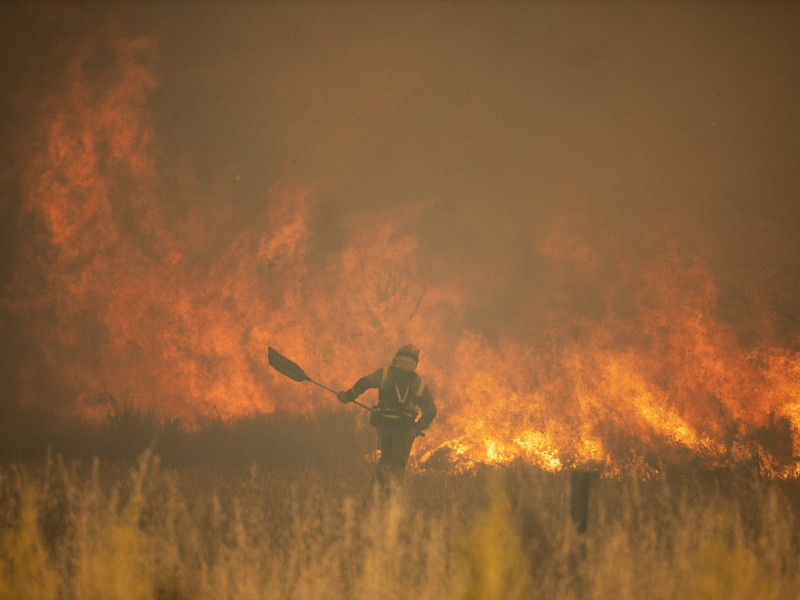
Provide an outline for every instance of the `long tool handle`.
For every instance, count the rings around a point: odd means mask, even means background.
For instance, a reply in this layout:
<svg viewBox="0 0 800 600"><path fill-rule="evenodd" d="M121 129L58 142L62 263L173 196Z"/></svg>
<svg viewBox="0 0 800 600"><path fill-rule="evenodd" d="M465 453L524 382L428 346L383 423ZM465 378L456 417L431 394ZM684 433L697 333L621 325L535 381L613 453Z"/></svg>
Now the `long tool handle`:
<svg viewBox="0 0 800 600"><path fill-rule="evenodd" d="M332 393L338 397L338 392L320 383L309 378L308 381ZM371 410L371 408L355 400L351 402L367 410Z"/></svg>
<svg viewBox="0 0 800 600"><path fill-rule="evenodd" d="M268 361L271 366L284 375L298 382L308 381L338 396L338 392L310 378L301 367L281 354L276 350L270 346L268 349ZM352 402L366 410L371 410L370 407L356 401Z"/></svg>
<svg viewBox="0 0 800 600"><path fill-rule="evenodd" d="M332 393L338 397L338 392L320 383L309 378L306 380ZM371 408L355 400L351 401L351 402L367 410L372 410ZM417 430L416 435L420 437L425 437L425 434L421 430Z"/></svg>
<svg viewBox="0 0 800 600"><path fill-rule="evenodd" d="M268 361L271 366L284 375L295 381L300 382L308 381L330 392L338 397L337 391L310 378L301 367L286 357L270 346L268 349ZM372 410L370 407L355 400L351 402L366 410ZM426 435L421 431L417 430L417 435L423 437Z"/></svg>

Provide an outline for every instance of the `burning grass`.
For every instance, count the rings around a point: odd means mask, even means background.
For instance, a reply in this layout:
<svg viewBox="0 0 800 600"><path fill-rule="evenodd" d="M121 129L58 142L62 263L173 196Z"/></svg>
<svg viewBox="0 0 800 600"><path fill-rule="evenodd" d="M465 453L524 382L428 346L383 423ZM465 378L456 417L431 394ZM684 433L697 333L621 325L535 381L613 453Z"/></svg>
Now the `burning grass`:
<svg viewBox="0 0 800 600"><path fill-rule="evenodd" d="M767 480L748 472L663 472L646 480L591 478L587 531L581 536L571 515L571 475L567 472L552 474L522 464L457 473L413 470L402 493L387 500L374 495L369 487L370 457L348 449L335 418L331 425L260 421L208 428L190 437L162 436L163 458L153 449L98 460L74 451L68 459L56 452L5 461L0 472L0 598L282 598L785 598L794 596L800 582L799 482L792 480ZM301 435L315 438L314 445L298 440ZM213 442L202 454L189 453Z"/></svg>

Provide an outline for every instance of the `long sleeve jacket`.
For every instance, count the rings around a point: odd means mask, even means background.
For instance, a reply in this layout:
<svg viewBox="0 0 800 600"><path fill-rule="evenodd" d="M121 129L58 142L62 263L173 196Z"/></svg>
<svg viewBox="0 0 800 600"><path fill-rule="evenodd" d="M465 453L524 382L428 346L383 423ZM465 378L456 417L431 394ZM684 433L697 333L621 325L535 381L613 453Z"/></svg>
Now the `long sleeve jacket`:
<svg viewBox="0 0 800 600"><path fill-rule="evenodd" d="M430 425L438 412L430 390L422 378L414 372L407 371L394 367L383 367L359 379L348 392L352 400L363 394L367 389L378 388L378 408L401 411L413 414L421 413L415 424L418 429L425 429Z"/></svg>

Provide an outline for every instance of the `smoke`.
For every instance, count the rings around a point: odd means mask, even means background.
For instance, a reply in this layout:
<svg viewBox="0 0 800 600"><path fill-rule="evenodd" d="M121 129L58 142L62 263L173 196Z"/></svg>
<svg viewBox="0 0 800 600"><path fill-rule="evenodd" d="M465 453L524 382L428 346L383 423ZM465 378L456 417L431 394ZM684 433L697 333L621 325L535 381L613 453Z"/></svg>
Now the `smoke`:
<svg viewBox="0 0 800 600"><path fill-rule="evenodd" d="M522 421L506 437L544 456L557 437L563 454L583 455L620 422L648 436L716 453L735 444L733 430L762 427L771 415L794 414L790 373L800 338L797 213L798 100L796 6L783 4L475 3L210 3L8 4L3 6L2 89L3 134L0 341L5 407L40 407L58 414L102 415L107 392L187 418L280 410L314 413L331 402L297 386L287 393L266 368L266 347L272 345L342 388L390 357L395 345L414 340L445 407L501 389ZM575 429L587 401L581 390L594 390L592 405L602 413L594 429ZM456 436L470 429L460 414L449 423ZM605 398L636 398L617 412ZM751 387L772 390L768 402ZM486 423L503 420L486 408ZM741 375L758 362L757 375Z"/></svg>

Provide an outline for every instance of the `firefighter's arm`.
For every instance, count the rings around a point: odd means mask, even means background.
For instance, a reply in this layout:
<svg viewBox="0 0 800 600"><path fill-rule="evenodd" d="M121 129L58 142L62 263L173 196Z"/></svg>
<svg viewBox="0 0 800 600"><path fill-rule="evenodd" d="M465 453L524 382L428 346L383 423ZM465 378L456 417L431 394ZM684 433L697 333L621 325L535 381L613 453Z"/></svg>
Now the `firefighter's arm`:
<svg viewBox="0 0 800 600"><path fill-rule="evenodd" d="M361 378L348 390L336 393L340 402L345 403L352 402L367 390L373 388L379 388L381 376L381 369L379 369L374 372Z"/></svg>
<svg viewBox="0 0 800 600"><path fill-rule="evenodd" d="M429 389L425 389L425 390L418 400L417 405L421 409L422 413L420 417L416 423L416 427L421 431L428 428L437 414L437 408Z"/></svg>

